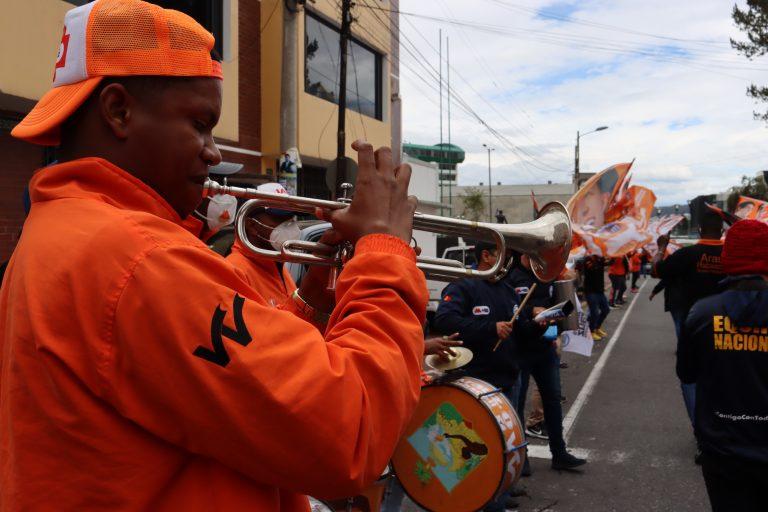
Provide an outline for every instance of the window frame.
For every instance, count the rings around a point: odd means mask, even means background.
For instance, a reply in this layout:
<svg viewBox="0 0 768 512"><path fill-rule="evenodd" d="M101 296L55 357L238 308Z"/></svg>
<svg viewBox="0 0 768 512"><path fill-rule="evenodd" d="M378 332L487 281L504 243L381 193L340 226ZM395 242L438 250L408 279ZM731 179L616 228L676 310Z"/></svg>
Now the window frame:
<svg viewBox="0 0 768 512"><path fill-rule="evenodd" d="M350 35L350 41L359 46L373 55L375 60L374 79L374 89L375 99L374 116L370 116L354 108L348 104L346 108L357 112L361 115L380 121L384 121L384 101L383 97L384 93L383 78L384 54L371 45L352 35ZM312 9L305 8L304 31L302 40L306 42L307 36L307 18L311 18L315 21L331 29L340 37L340 27L335 23L322 14ZM338 102L333 102L311 93L307 91L307 83L304 81L303 91L307 94L338 106ZM305 43L304 54L304 66L306 70L308 63ZM347 88L347 94L355 89L350 84L348 79ZM353 65L350 58L347 65L348 74ZM350 55L352 54L351 46L348 50Z"/></svg>

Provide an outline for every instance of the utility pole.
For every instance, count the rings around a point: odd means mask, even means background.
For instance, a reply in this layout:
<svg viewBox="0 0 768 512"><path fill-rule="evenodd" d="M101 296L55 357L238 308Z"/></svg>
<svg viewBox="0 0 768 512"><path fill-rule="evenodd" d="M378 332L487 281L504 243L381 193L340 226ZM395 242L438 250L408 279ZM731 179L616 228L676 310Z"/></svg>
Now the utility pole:
<svg viewBox="0 0 768 512"><path fill-rule="evenodd" d="M393 164L398 165L401 163L402 151L402 101L400 95L400 86L399 82L400 70L399 66L400 60L400 45L399 0L390 0L391 9L390 18L392 29L391 47L390 45L391 57L390 65L391 67L391 125Z"/></svg>
<svg viewBox="0 0 768 512"><path fill-rule="evenodd" d="M575 149L575 156L574 179L574 192L578 192L579 188L580 176L580 166L579 162L580 154L579 156L580 148L580 133L577 129L577 133Z"/></svg>
<svg viewBox="0 0 768 512"><path fill-rule="evenodd" d="M348 44L351 34L351 29L352 17L351 12L352 0L342 0L341 22L340 35L340 63L338 120L337 137L337 163L336 186L332 193L334 200L341 189L340 185L347 182L347 169L345 156L346 144L345 128L346 108L347 76L347 66Z"/></svg>
<svg viewBox="0 0 768 512"><path fill-rule="evenodd" d="M451 145L451 99L450 76L450 63L449 40L449 36L446 39L446 57L447 79L447 118L448 142L449 148ZM452 203L452 183L455 172L455 170L449 170L449 179L448 183L450 214L451 218L453 216Z"/></svg>
<svg viewBox="0 0 768 512"><path fill-rule="evenodd" d="M439 110L440 120L439 124L440 130L440 134L439 138L440 144L438 152L438 167L440 190L441 216L443 214L444 190L443 157L443 113L442 109L443 105L443 98L442 93L443 89L442 74L442 29L439 29Z"/></svg>
<svg viewBox="0 0 768 512"><path fill-rule="evenodd" d="M492 196L492 188L491 165L491 152L495 149L483 143L483 147L487 148L488 156L488 181L489 203L489 222L493 222Z"/></svg>
<svg viewBox="0 0 768 512"><path fill-rule="evenodd" d="M609 126L600 126L593 130L584 134L580 134L579 130L577 133L575 151L574 180L574 192L578 192L580 185L580 138L587 135L597 132L607 130Z"/></svg>
<svg viewBox="0 0 768 512"><path fill-rule="evenodd" d="M281 70L280 147L281 153L284 154L290 150L298 151L297 132L298 79L297 74L297 12L302 2L294 0L284 2L283 12L284 16L283 33L283 46Z"/></svg>

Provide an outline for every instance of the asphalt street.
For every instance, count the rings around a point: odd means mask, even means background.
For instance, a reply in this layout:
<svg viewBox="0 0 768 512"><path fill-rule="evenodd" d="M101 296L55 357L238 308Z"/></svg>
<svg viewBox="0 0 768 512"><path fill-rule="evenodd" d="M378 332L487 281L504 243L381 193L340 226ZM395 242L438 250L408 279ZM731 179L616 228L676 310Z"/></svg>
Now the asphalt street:
<svg viewBox="0 0 768 512"><path fill-rule="evenodd" d="M650 292L656 281L650 278L638 294L630 294L623 309L612 310L604 326L610 336L597 343L590 359L566 352L562 358L570 365L560 374L567 401L564 405L566 435L569 447L588 457L589 463L578 473L552 471L549 459L532 457L534 476L520 480L529 495L519 498L521 511L703 511L709 508L700 468L694 464L695 444L674 371L676 342L671 318L663 309L663 296L649 301ZM548 449L543 446L532 449L533 455L548 456ZM626 315L621 331L609 349L608 344ZM595 368L606 350L611 352L602 361L602 370ZM581 401L577 415L573 405Z"/></svg>
<svg viewBox="0 0 768 512"><path fill-rule="evenodd" d="M559 472L550 469L549 451L544 442L530 438L533 475L519 481L528 494L519 498L519 511L623 511L672 511L679 512L708 510L709 506L700 468L694 464L695 444L674 370L676 341L671 318L663 309L663 297L659 296L651 302L648 297L657 280L648 278L637 295L628 292L627 303L622 309L612 310L604 326L610 335L596 344L590 358L565 352L562 359L570 366L560 372L566 401L563 405L565 435L570 449L579 456L585 456L590 460L581 472ZM405 503L402 510L418 510L412 503Z"/></svg>

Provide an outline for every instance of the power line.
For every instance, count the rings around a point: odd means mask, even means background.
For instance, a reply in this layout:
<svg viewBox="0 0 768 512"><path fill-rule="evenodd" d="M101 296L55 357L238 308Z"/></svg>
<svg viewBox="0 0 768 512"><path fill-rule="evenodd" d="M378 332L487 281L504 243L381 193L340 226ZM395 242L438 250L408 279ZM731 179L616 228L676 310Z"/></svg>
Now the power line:
<svg viewBox="0 0 768 512"><path fill-rule="evenodd" d="M617 32L624 34L633 34L656 39L693 44L730 47L730 43L718 41L706 40L689 39L660 35L602 23L552 13L542 9L540 10L513 4L507 1L501 0L486 0L512 10L522 11L542 17L568 23Z"/></svg>
<svg viewBox="0 0 768 512"><path fill-rule="evenodd" d="M646 49L628 45L624 42L570 34L560 34L538 30L507 27L448 19L416 13L401 11L397 11L400 15L423 19L435 22L470 28L488 33L574 49L588 50L619 55L629 55L684 65L708 72L729 76L742 80L746 78L715 71L711 68L734 71L768 71L768 68L747 67L740 64L741 60L709 58L709 62L703 62L709 67L703 67L692 64L687 55L705 57L707 52L701 50L689 48L671 48L665 47ZM390 12L396 12L392 10L365 4L368 9ZM684 55L669 53L672 51L684 52Z"/></svg>
<svg viewBox="0 0 768 512"><path fill-rule="evenodd" d="M523 129L513 125L505 115L494 105L490 102L478 91L471 84L455 67L451 66L451 69L461 80L471 90L492 110L504 121L506 121L513 132L515 132L531 141L535 147L540 145L535 142ZM413 28L433 51L437 51L431 43L415 26L411 21L405 18L407 23ZM558 172L563 172L543 162L541 163ZM519 148L527 153L530 157L536 159L536 157L532 155L522 148ZM530 118L527 113L523 113L527 116Z"/></svg>
<svg viewBox="0 0 768 512"><path fill-rule="evenodd" d="M500 144L518 157L527 172L534 176L534 172L529 167L533 167L540 171L547 172L570 172L563 170L544 167L539 163L534 160L506 137L506 136L491 126L459 95L454 93L457 103L462 110L482 125L497 139ZM434 66L405 34L401 34L407 44L401 44L401 48L405 50L422 68L430 78L436 81L440 80L438 73ZM429 82L417 71L400 59L400 64L414 72L415 76L426 83L429 87L436 89L435 85ZM389 25L381 20L378 14L374 12L374 16L383 27L390 31L391 36L396 37ZM385 10L372 7L362 0L362 6L375 10ZM366 30L371 37L376 37L371 33ZM376 44L383 44L378 40ZM528 156L528 160L523 157Z"/></svg>

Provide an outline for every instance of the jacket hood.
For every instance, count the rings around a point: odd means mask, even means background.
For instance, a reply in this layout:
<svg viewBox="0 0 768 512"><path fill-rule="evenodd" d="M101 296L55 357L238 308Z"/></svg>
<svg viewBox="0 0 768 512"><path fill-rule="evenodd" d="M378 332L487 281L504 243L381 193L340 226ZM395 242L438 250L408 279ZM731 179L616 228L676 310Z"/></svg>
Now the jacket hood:
<svg viewBox="0 0 768 512"><path fill-rule="evenodd" d="M735 286L723 293L723 302L728 316L738 325L745 325L761 327L768 327L768 284L758 276L740 276L739 279L728 278L724 282Z"/></svg>

